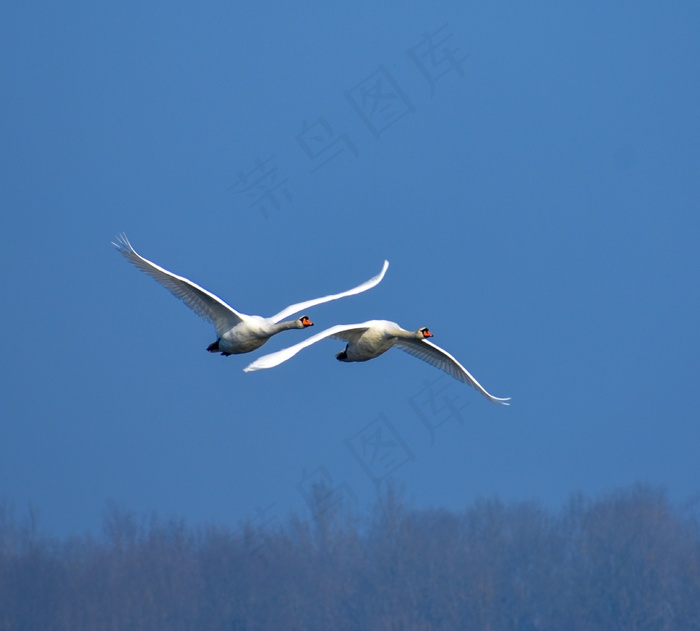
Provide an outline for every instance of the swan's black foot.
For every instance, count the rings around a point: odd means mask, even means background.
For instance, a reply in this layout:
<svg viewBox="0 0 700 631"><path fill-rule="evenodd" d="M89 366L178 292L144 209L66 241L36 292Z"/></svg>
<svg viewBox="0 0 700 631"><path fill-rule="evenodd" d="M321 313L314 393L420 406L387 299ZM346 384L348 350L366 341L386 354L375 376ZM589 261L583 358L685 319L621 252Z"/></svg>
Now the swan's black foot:
<svg viewBox="0 0 700 631"><path fill-rule="evenodd" d="M225 357L232 355L230 354L232 353L225 352L221 352L221 355Z"/></svg>
<svg viewBox="0 0 700 631"><path fill-rule="evenodd" d="M213 353L219 351L219 341L221 340L217 340L209 345L206 350Z"/></svg>
<svg viewBox="0 0 700 631"><path fill-rule="evenodd" d="M347 350L349 345L346 345L345 349L342 351L337 353L336 355L336 359L340 361L344 361L347 360Z"/></svg>

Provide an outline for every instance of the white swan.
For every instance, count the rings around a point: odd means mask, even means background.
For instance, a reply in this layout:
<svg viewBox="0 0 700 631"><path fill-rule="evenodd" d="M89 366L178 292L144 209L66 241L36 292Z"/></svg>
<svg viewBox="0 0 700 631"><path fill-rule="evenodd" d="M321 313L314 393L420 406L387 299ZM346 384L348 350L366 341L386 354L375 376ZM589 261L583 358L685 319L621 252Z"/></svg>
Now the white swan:
<svg viewBox="0 0 700 631"><path fill-rule="evenodd" d="M124 233L117 236L117 242L111 242L123 256L138 268L148 274L199 315L215 325L217 340L208 346L207 351L220 353L225 356L250 352L260 347L272 336L284 330L305 328L314 325L306 315L295 320L281 321L286 317L316 305L367 291L377 285L383 279L389 264L385 260L381 272L376 276L354 288L343 292L294 304L269 318L253 315L247 315L235 310L216 296L187 279L172 273L139 255L130 244Z"/></svg>
<svg viewBox="0 0 700 631"><path fill-rule="evenodd" d="M510 398L499 398L488 393L464 367L450 354L426 339L434 336L426 326L414 332L407 331L394 322L382 320L372 320L360 324L336 325L314 335L295 345L261 357L246 367L243 371L248 372L275 367L289 359L305 348L321 340L329 337L345 340L347 344L344 350L335 355L338 360L346 362L360 362L369 360L379 356L394 346L423 360L442 370L454 378L471 386L490 400L505 405L509 405Z"/></svg>

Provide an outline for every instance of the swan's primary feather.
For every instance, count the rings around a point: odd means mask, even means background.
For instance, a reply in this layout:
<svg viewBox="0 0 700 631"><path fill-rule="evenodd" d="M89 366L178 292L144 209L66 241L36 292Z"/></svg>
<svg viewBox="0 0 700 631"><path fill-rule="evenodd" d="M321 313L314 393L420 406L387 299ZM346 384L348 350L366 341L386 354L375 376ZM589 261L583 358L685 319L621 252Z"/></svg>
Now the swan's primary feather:
<svg viewBox="0 0 700 631"><path fill-rule="evenodd" d="M247 317L235 310L219 298L186 278L174 274L138 254L131 245L124 233L117 236L117 242L111 242L123 256L139 269L148 274L167 289L200 316L214 324L218 337Z"/></svg>
<svg viewBox="0 0 700 631"><path fill-rule="evenodd" d="M398 339L395 345L402 350L438 368L458 380L471 386L492 401L505 405L509 405L510 398L501 398L490 395L469 372L449 353L426 339Z"/></svg>
<svg viewBox="0 0 700 631"><path fill-rule="evenodd" d="M389 262L385 260L381 272L376 276L352 289L339 293L319 298L309 300L299 303L291 305L269 319L276 323L291 315L298 313L316 305L361 293L375 287L383 278L389 266Z"/></svg>

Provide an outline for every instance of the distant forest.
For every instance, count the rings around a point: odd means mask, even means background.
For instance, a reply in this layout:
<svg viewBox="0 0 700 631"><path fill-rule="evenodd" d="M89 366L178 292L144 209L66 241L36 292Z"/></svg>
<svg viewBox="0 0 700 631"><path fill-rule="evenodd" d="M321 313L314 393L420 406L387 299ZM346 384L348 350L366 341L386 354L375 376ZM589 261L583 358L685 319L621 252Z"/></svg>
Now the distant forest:
<svg viewBox="0 0 700 631"><path fill-rule="evenodd" d="M39 533L32 513L17 520L9 506L0 504L0 629L17 631L68 630L184 631L249 630L384 630L553 630L695 630L700 629L700 528L697 505L674 506L663 490L637 485L594 500L574 494L560 511L551 511L531 502L507 504L495 499L477 501L462 512L411 509L394 488L385 489L367 515L352 514L333 502L331 490L318 485L308 516L270 525L251 522L233 527L189 526L182 522L140 517L121 510L107 511L102 536L87 535L60 540Z"/></svg>

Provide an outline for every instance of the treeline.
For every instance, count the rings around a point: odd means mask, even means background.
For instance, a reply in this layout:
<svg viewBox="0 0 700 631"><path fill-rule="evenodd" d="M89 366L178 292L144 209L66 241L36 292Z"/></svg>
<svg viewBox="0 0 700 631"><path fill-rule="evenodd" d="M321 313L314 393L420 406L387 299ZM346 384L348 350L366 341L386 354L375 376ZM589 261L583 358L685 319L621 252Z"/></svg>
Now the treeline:
<svg viewBox="0 0 700 631"><path fill-rule="evenodd" d="M637 485L597 500L574 495L562 510L552 512L535 503L506 504L496 500L478 501L462 512L411 509L392 488L383 493L369 514L362 519L330 501L331 491L319 486L309 516L274 525L249 523L234 527L189 527L183 522L140 518L116 509L107 514L103 537L84 536L61 540L39 535L33 515L16 521L7 506L0 508L0 630L208 630L491 630L700 630L700 529L697 513L672 505L662 490Z"/></svg>

